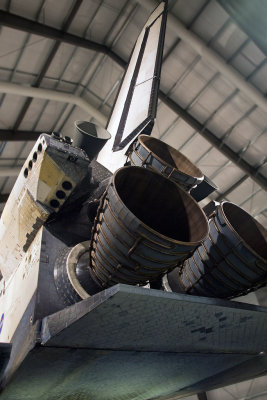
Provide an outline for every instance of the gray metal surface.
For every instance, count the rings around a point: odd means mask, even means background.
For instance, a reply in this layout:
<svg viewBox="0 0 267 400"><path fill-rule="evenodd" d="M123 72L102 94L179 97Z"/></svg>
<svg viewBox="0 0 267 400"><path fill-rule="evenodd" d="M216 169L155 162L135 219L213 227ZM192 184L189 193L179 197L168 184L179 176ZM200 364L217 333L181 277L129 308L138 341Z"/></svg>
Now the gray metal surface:
<svg viewBox="0 0 267 400"><path fill-rule="evenodd" d="M71 284L68 275L67 266L67 262L69 255L71 251L71 248L66 247L60 251L55 261L54 268L54 276L55 284L58 293L61 299L66 307L77 302L81 300L81 298L75 290Z"/></svg>
<svg viewBox="0 0 267 400"><path fill-rule="evenodd" d="M95 182L96 182L99 184L103 181L111 177L112 175L112 173L107 169L95 160L94 160L90 163L90 167L92 168L92 174Z"/></svg>
<svg viewBox="0 0 267 400"><path fill-rule="evenodd" d="M267 309L241 303L171 293L119 284L103 291L85 300L46 318L43 323L42 334L42 340L45 346L80 348L89 348L146 351L162 351L182 353L209 353L256 354L267 348Z"/></svg>
<svg viewBox="0 0 267 400"><path fill-rule="evenodd" d="M155 138L144 135L140 135L135 145L134 143L132 152L129 154L129 158L131 165L141 166L146 168L150 168L160 173L164 176L173 181L183 188L184 190L189 191L194 187L198 185L202 182L204 177L201 171L185 156L174 148Z"/></svg>
<svg viewBox="0 0 267 400"><path fill-rule="evenodd" d="M34 310L33 317L34 321L41 319L50 314L61 310L65 307L64 298L60 296L59 292L57 291L54 274L55 264L58 255L67 247L64 242L54 236L44 226L42 234L42 241L40 257L38 283L37 290L36 303L34 306Z"/></svg>
<svg viewBox="0 0 267 400"><path fill-rule="evenodd" d="M66 202L60 213L54 218L50 219L46 225L50 232L64 242L68 246L73 246L90 238L93 224L99 199L105 190L109 179L113 174L95 160L93 160L90 164L88 171L88 175L84 181L80 182L78 190L75 191Z"/></svg>
<svg viewBox="0 0 267 400"><path fill-rule="evenodd" d="M30 352L10 383L1 394L1 400L56 400L61 399L84 400L129 400L170 399L197 392L221 385L221 380L229 383L266 372L266 360L256 354L267 347L267 309L240 303L177 294L123 285L120 284L107 289L92 297L47 317L43 320L41 338L45 343Z"/></svg>
<svg viewBox="0 0 267 400"><path fill-rule="evenodd" d="M110 133L102 127L87 121L75 121L74 125L75 127L74 131L70 136L73 140L73 145L82 149L85 151L89 159L91 160L95 158L106 143L111 137Z"/></svg>
<svg viewBox="0 0 267 400"><path fill-rule="evenodd" d="M204 199L209 195L218 189L218 187L206 176L204 176L204 180L198 185L194 188L192 189L190 193L193 198L198 202Z"/></svg>
<svg viewBox="0 0 267 400"><path fill-rule="evenodd" d="M122 351L41 347L33 350L28 356L10 384L0 396L1 400L120 400L148 400L173 398L172 393L179 392L180 396L186 391L186 387L204 378L231 368L231 367L251 358L251 356L226 354L222 355L209 355L181 354L157 352Z"/></svg>
<svg viewBox="0 0 267 400"><path fill-rule="evenodd" d="M185 290L190 294L204 295L214 297L230 298L247 293L266 284L267 280L267 231L259 223L243 210L232 203L225 202L218 206L209 221L210 231L209 237L196 250L190 259L186 260L182 269L180 276L180 280Z"/></svg>

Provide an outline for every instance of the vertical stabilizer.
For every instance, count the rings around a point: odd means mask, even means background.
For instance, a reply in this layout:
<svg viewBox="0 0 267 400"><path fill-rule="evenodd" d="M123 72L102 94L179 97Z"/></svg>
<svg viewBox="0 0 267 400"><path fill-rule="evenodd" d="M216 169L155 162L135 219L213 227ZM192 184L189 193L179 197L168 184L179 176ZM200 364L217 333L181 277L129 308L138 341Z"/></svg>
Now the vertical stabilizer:
<svg viewBox="0 0 267 400"><path fill-rule="evenodd" d="M111 133L112 137L98 156L98 161L112 172L123 165L125 161L125 152L128 146L139 133L143 133L150 134L152 130L157 108L158 94L160 79L161 66L167 14L167 2L162 2L154 11L149 18L138 38L125 74L110 118L106 129Z"/></svg>

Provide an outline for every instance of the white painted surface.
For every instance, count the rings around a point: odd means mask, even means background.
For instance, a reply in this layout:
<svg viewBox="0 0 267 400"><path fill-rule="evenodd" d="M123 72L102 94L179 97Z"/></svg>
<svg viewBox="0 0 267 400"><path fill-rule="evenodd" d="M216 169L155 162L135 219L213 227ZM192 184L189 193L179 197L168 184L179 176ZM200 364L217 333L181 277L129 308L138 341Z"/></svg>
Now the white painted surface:
<svg viewBox="0 0 267 400"><path fill-rule="evenodd" d="M0 342L9 343L37 287L40 255L42 232L42 227L38 233L29 249L23 258L18 268L7 282L1 281L0 296L0 318L4 314L2 330L0 334Z"/></svg>
<svg viewBox="0 0 267 400"><path fill-rule="evenodd" d="M0 92L3 93L15 94L17 95L37 98L46 99L69 103L74 104L78 106L89 114L88 118L94 117L98 122L104 126L106 122L106 117L92 105L87 102L82 98L69 93L59 92L52 90L40 88L25 86L7 82L0 82Z"/></svg>
<svg viewBox="0 0 267 400"><path fill-rule="evenodd" d="M140 70L129 109L128 117L126 121L121 140L122 141L147 118L152 85L152 80L154 72L158 41L158 37L160 29L161 18L157 18L159 19L152 25L149 39L146 44L146 51L142 60ZM115 152L112 150L117 132L120 122L124 106L141 46L145 32L146 27L150 25L164 10L164 3L161 3L149 18L145 26L141 32L138 38L122 85L111 116L107 129L111 135L111 139L106 144L99 154L97 160L99 162L112 172L123 166L126 160L125 152L130 144L134 139L121 150Z"/></svg>

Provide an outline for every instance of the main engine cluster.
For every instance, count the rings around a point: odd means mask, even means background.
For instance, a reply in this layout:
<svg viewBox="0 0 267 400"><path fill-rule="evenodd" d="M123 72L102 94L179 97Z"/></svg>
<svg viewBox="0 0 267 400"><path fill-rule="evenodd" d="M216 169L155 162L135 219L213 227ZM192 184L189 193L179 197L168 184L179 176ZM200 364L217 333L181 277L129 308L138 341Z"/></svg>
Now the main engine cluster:
<svg viewBox="0 0 267 400"><path fill-rule="evenodd" d="M267 261L266 230L253 218L238 206L228 202L213 204L212 212L204 212L196 201L207 196L214 189L198 168L180 152L158 139L145 135L140 135L129 150L126 164L108 177L97 182L80 208L85 210L91 232L86 241L67 248L56 260L55 277L57 288L66 300L70 304L118 283L151 287L202 296L225 298L231 298L245 294L266 284L267 276ZM98 138L97 129L92 123L78 122L76 126L75 139L79 146L85 150L91 160L95 158L96 154L108 138L108 134L102 129ZM94 139L98 142L95 152L93 148Z"/></svg>

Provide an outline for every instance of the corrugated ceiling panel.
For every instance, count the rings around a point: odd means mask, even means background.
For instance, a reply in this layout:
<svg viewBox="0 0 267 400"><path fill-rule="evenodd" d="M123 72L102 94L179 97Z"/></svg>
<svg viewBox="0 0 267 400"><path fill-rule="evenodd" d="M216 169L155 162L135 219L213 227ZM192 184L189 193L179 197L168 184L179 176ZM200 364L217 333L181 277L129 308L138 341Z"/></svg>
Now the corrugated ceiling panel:
<svg viewBox="0 0 267 400"><path fill-rule="evenodd" d="M179 46L176 46L172 53L163 64L161 80L162 84L162 89L165 93L169 93L169 91L184 74L187 70L189 64L191 64L196 57L197 53L183 42L179 42Z"/></svg>
<svg viewBox="0 0 267 400"><path fill-rule="evenodd" d="M199 135L196 135L192 141L180 151L184 154L194 163L196 163L200 156L206 152L206 151L210 146L209 142Z"/></svg>
<svg viewBox="0 0 267 400"><path fill-rule="evenodd" d="M259 215L255 217L257 220L258 221L267 229L267 211L265 215L265 213Z"/></svg>
<svg viewBox="0 0 267 400"><path fill-rule="evenodd" d="M246 78L247 78L252 74L255 69L255 65L241 52L236 56L232 62L233 67L238 71Z"/></svg>
<svg viewBox="0 0 267 400"><path fill-rule="evenodd" d="M255 194L251 199L247 200L242 206L248 213L252 215L256 215L262 211L267 207L267 203L266 201L267 199L266 192L261 190ZM254 190L257 191L257 189ZM265 207L264 205L265 203Z"/></svg>
<svg viewBox="0 0 267 400"><path fill-rule="evenodd" d="M267 65L265 61L265 64L254 74L252 79L250 80L258 89L264 93L266 93L267 91L267 82L266 78L267 74Z"/></svg>
<svg viewBox="0 0 267 400"><path fill-rule="evenodd" d="M249 178L244 182L236 189L227 196L227 199L237 204L240 204L250 196L254 191L259 189L260 187L250 178Z"/></svg>
<svg viewBox="0 0 267 400"><path fill-rule="evenodd" d="M61 28L66 18L72 9L73 6L75 2L72 0L63 0L59 1L45 1L42 11L38 20L41 23L57 28ZM25 3L24 1L22 6L23 7ZM17 3L21 3L20 1L17 1Z"/></svg>
<svg viewBox="0 0 267 400"><path fill-rule="evenodd" d="M53 46L53 41L49 39L35 35L30 35L29 39L24 50L17 67L18 69L33 73L39 73L44 63L48 56L52 46Z"/></svg>
<svg viewBox="0 0 267 400"><path fill-rule="evenodd" d="M247 39L247 37L234 23L230 22L224 30L212 44L212 48L222 55L226 60L228 60L233 57L238 50L243 44Z"/></svg>
<svg viewBox="0 0 267 400"><path fill-rule="evenodd" d="M97 2L93 0L86 0L88 1L83 1L75 17L70 26L68 31L73 34L79 36L83 37L85 32L85 31L95 15L95 14L99 7L99 2ZM91 39L92 32L90 26L86 36L89 39Z"/></svg>
<svg viewBox="0 0 267 400"><path fill-rule="evenodd" d="M15 120L24 103L25 99L25 97L14 95L6 95L4 100L0 108L0 127L3 128L8 129L12 127Z"/></svg>
<svg viewBox="0 0 267 400"><path fill-rule="evenodd" d="M114 85L117 81L121 79L122 74L121 70L111 59L107 59L105 63L100 68L92 81L90 85L90 89L96 93L97 93L97 95L103 99L105 99L108 94L112 89Z"/></svg>
<svg viewBox="0 0 267 400"><path fill-rule="evenodd" d="M0 67L13 68L20 53L20 51L24 44L27 34L22 32L18 33L19 32L15 30L10 28L5 27L1 27L1 33L0 31L1 36L0 59ZM45 39L39 37L38 39L39 43Z"/></svg>
<svg viewBox="0 0 267 400"><path fill-rule="evenodd" d="M36 0L32 2L22 2L19 0L12 0L14 1L6 2L6 5L9 5L9 12L23 16L27 18L35 20L35 17L42 4L42 0Z"/></svg>
<svg viewBox="0 0 267 400"><path fill-rule="evenodd" d="M20 128L22 130L32 130L37 123L40 115L40 113L42 113L43 108L47 101L48 100L40 99L33 99L31 105L28 110L25 117L21 123ZM25 98L21 98L24 99L25 101Z"/></svg>
<svg viewBox="0 0 267 400"><path fill-rule="evenodd" d="M249 35L260 49L267 55L267 47L265 38L267 34L266 23L267 5L265 1L259 0L255 0L252 2L249 0L219 0L220 4L231 17L241 28L244 31Z"/></svg>
<svg viewBox="0 0 267 400"><path fill-rule="evenodd" d="M106 35L109 30L110 30L116 19L119 7L111 4L108 4L104 3L99 9L91 23L88 33L86 36L89 39L95 41L99 43L103 43ZM87 22L90 17L87 13Z"/></svg>
<svg viewBox="0 0 267 400"><path fill-rule="evenodd" d="M217 171L215 169L215 172L216 176L212 177L212 181L219 187L220 194L224 192L236 182L244 176L244 172L237 167L233 164L231 162L231 164L225 167L217 174L217 172L220 168L220 166Z"/></svg>
<svg viewBox="0 0 267 400"><path fill-rule="evenodd" d="M57 78L62 75L62 74L65 70L65 68L68 68L69 63L74 51L79 52L83 49L81 49L65 43L61 43L57 52L51 63L47 72L47 75L54 78ZM73 76L74 80L76 80L77 82L77 77ZM67 79L64 74L62 78ZM88 55L90 58L90 54L88 50Z"/></svg>
<svg viewBox="0 0 267 400"><path fill-rule="evenodd" d="M3 178L2 183L0 187L1 191L1 193L10 193L13 187L16 180L16 177L6 177L8 178Z"/></svg>
<svg viewBox="0 0 267 400"><path fill-rule="evenodd" d="M221 8L219 4L215 1L211 1L204 10L201 15L201 19L199 19L193 24L192 30L206 42L210 41L218 31L223 25L229 17Z"/></svg>
<svg viewBox="0 0 267 400"><path fill-rule="evenodd" d="M166 142L175 148L182 152L184 152L184 148L180 149L181 146L192 136L193 132L194 132L192 128L181 119L180 118L176 126L165 135L164 140Z"/></svg>
<svg viewBox="0 0 267 400"><path fill-rule="evenodd" d="M53 130L57 120L59 117L63 109L64 105L64 103L57 102L53 101L49 101L43 113L39 117L35 130L40 131L50 132ZM49 120L49 125L47 121L47 120Z"/></svg>
<svg viewBox="0 0 267 400"><path fill-rule="evenodd" d="M157 116L153 130L153 136L158 137L158 138L163 135L166 131L173 123L177 118L177 114L176 114L172 111L170 111L166 105L160 101L157 112Z"/></svg>
<svg viewBox="0 0 267 400"><path fill-rule="evenodd" d="M202 156L200 155L202 158L198 163L198 167L202 170L205 175L210 176L222 165L227 161L227 159L224 155L214 148L211 148L211 150L208 155L205 155L205 152L203 152Z"/></svg>
<svg viewBox="0 0 267 400"><path fill-rule="evenodd" d="M192 21L200 12L203 6L208 3L206 0L197 0L199 1L191 0L180 0L174 3L171 11L186 25L189 25Z"/></svg>

